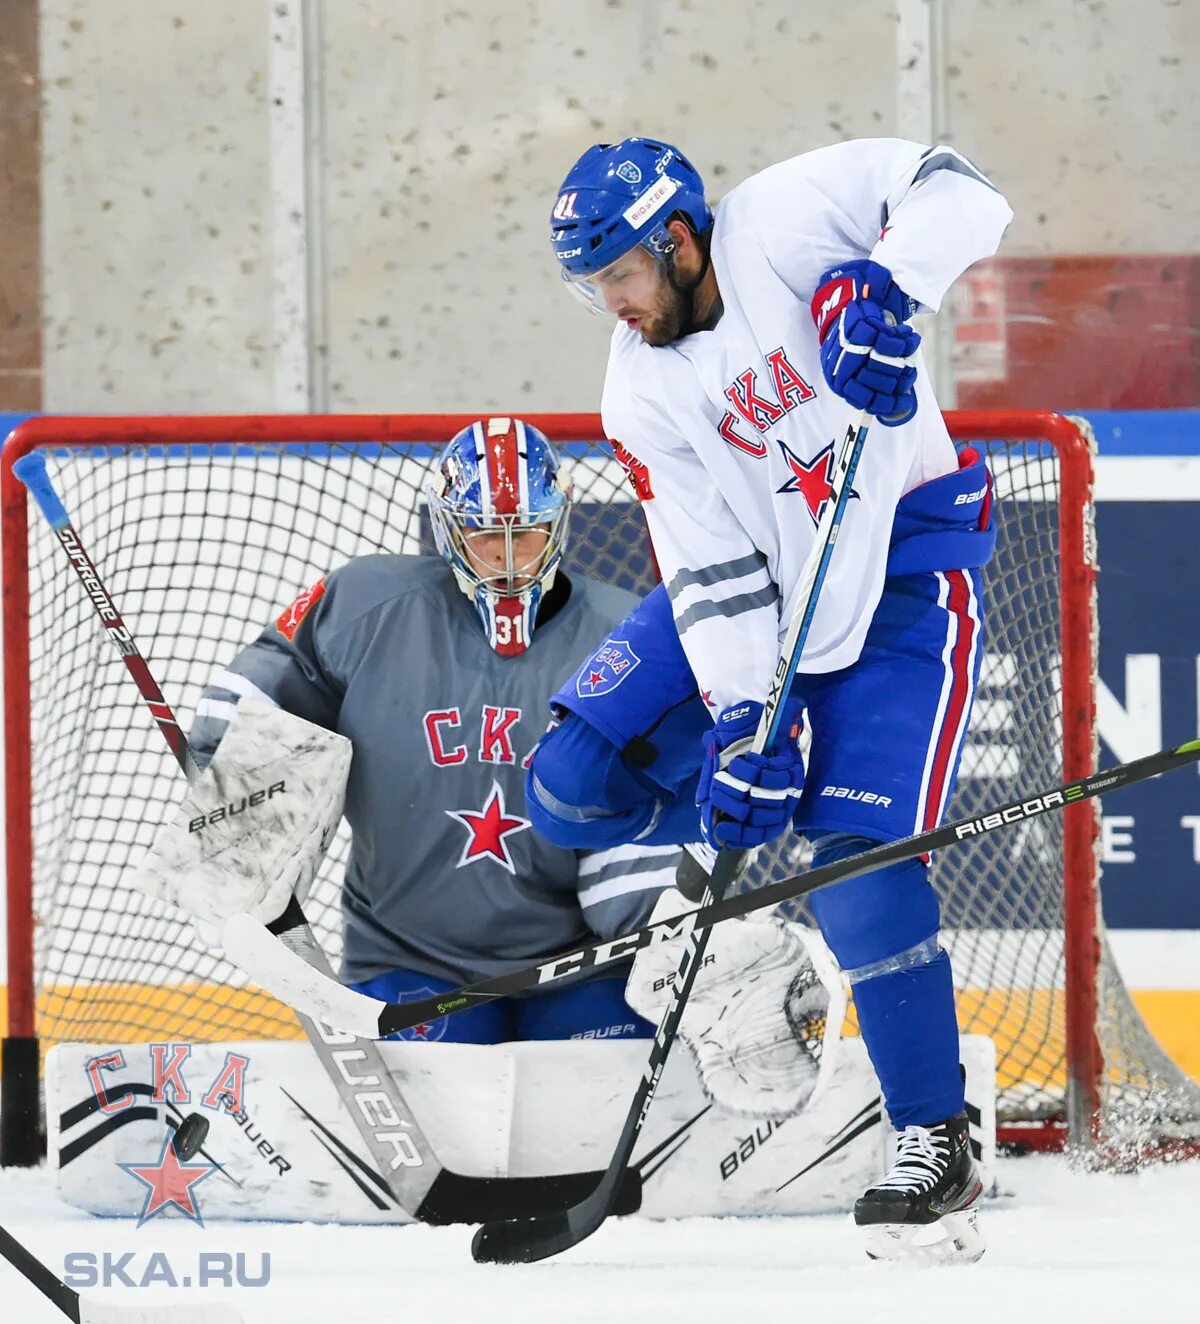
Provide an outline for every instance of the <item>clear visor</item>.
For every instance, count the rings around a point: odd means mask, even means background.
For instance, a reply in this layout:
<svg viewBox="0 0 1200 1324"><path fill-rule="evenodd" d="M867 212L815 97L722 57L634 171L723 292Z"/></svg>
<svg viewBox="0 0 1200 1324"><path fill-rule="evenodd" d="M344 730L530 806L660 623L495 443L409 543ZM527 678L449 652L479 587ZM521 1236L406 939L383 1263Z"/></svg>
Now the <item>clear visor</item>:
<svg viewBox="0 0 1200 1324"><path fill-rule="evenodd" d="M564 538L568 506L537 519L527 514L495 516L487 520L465 515L451 507L443 505L441 511L458 568L476 585L495 597L512 597L540 583L557 562Z"/></svg>
<svg viewBox="0 0 1200 1324"><path fill-rule="evenodd" d="M662 275L662 261L639 244L597 272L575 276L564 268L560 273L570 292L593 313L602 314L640 316L648 310Z"/></svg>

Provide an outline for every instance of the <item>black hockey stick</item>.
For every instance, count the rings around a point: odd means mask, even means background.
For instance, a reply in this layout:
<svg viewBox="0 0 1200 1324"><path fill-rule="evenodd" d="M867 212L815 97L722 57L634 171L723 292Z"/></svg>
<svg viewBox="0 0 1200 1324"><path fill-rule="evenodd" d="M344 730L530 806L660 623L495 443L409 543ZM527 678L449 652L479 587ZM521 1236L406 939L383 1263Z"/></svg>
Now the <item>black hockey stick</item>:
<svg viewBox="0 0 1200 1324"><path fill-rule="evenodd" d="M668 1000L608 1168L594 1192L565 1211L547 1211L532 1218L484 1223L472 1239L472 1254L477 1262L530 1263L566 1250L594 1233L615 1210L621 1176L627 1169L674 1042L711 934L707 928L689 932L675 977L669 984ZM802 571L796 602L752 744L754 753L774 749L792 684L805 647L833 553L868 430L864 410L854 413L838 454L828 497L815 531L814 544ZM700 898L701 907L721 902L741 874L747 852L721 848Z"/></svg>
<svg viewBox="0 0 1200 1324"><path fill-rule="evenodd" d="M74 1324L175 1324L242 1324L243 1316L233 1306L218 1304L154 1306L109 1304L89 1301L63 1282L4 1228L0 1226L0 1253L34 1286L40 1291Z"/></svg>
<svg viewBox="0 0 1200 1324"><path fill-rule="evenodd" d="M361 1036L374 1038L577 975L583 970L629 960L637 951L799 897L826 886L909 860L1200 761L1200 740L1193 740L1064 784L1025 792L1020 798L987 811L746 892L733 895L673 919L662 920L616 938L558 954L542 962L418 1001L391 1004L347 989L330 978L322 978L287 953L262 924L243 916L235 960L256 982L288 1004L335 1024L348 1026Z"/></svg>
<svg viewBox="0 0 1200 1324"><path fill-rule="evenodd" d="M478 1223L489 1219L527 1216L550 1207L566 1208L594 1187L601 1174L590 1172L526 1178L476 1178L452 1172L441 1164L388 1071L376 1043L356 1041L294 1008L306 1033L362 1139L401 1208L412 1217L427 1223ZM44 456L35 451L14 463L13 472L29 489L55 534L190 785L202 776L189 742L87 552L49 478ZM268 927L292 956L337 988L331 967L309 926L300 903L293 897L285 912ZM641 1207L641 1181L636 1170L619 1173L616 1192L622 1214ZM386 1095L386 1109L380 1106L379 1095Z"/></svg>

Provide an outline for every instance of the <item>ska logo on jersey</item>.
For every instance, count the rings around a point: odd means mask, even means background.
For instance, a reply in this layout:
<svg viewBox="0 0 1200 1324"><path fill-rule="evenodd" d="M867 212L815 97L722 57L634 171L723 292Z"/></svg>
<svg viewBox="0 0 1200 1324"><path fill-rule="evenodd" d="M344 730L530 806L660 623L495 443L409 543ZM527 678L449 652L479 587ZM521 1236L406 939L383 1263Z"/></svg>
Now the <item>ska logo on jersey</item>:
<svg viewBox="0 0 1200 1324"><path fill-rule="evenodd" d="M776 491L781 494L798 492L803 495L814 524L818 523L826 503L831 496L834 465L833 445L832 441L807 464L793 453L782 440L776 441L793 475ZM849 498L858 498L859 494L851 488Z"/></svg>
<svg viewBox="0 0 1200 1324"><path fill-rule="evenodd" d="M576 691L580 698L600 697L614 691L642 661L625 640L608 640L593 655L578 674L576 681Z"/></svg>
<svg viewBox="0 0 1200 1324"><path fill-rule="evenodd" d="M530 827L530 820L506 812L503 793L498 782L493 780L491 791L482 811L464 810L444 810L446 814L460 822L467 829L468 837L456 866L460 868L483 859L491 859L499 863L512 874L516 872L506 839L511 835Z"/></svg>

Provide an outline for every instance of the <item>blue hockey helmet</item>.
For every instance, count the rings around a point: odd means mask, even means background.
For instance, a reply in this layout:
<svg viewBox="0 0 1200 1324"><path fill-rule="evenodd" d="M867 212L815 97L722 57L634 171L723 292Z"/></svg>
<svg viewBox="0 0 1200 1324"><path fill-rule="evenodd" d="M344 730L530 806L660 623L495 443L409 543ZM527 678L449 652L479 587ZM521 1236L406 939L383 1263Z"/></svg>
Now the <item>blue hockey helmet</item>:
<svg viewBox="0 0 1200 1324"><path fill-rule="evenodd" d="M499 417L476 421L455 435L443 450L436 479L427 486L426 493L436 547L453 572L460 589L474 603L491 647L504 656L516 656L529 647L541 599L552 586L564 549L573 492L554 447L542 432L518 419ZM544 534L531 549L520 536L532 532Z"/></svg>
<svg viewBox="0 0 1200 1324"><path fill-rule="evenodd" d="M594 311L603 312L603 304L591 277L639 244L656 260L669 266L676 246L667 229L667 222L679 212L696 235L708 232L714 219L705 199L703 181L691 163L673 146L651 139L632 136L619 143L594 145L579 158L561 185L551 216L551 240L564 282Z"/></svg>

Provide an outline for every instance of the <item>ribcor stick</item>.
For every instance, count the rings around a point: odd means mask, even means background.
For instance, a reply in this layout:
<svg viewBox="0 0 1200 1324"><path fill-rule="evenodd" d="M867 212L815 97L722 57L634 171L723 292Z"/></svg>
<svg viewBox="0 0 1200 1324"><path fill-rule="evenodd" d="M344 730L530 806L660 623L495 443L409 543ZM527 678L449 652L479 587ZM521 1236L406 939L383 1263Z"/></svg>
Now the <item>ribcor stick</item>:
<svg viewBox="0 0 1200 1324"><path fill-rule="evenodd" d="M449 1171L441 1164L372 1042L348 1042L345 1034L327 1029L303 1011L296 1009L302 1025L360 1135L401 1208L411 1216L430 1223L476 1222L542 1211L547 1205L565 1207L593 1188L601 1175L595 1172L524 1178L474 1178ZM76 531L49 478L43 455L34 451L13 464L13 472L25 483L49 522L189 783L202 775L186 737ZM329 963L312 932L296 898L270 928L278 936L266 938L278 952L289 954L311 975L337 988ZM623 1213L640 1206L640 1177L634 1170L621 1173L617 1193ZM386 1108L380 1106L379 1095L386 1096Z"/></svg>
<svg viewBox="0 0 1200 1324"><path fill-rule="evenodd" d="M260 922L239 918L235 960L254 980L282 1000L371 1037L402 1029L576 975L579 971L629 959L636 951L809 893L823 887L979 837L1200 761L1200 738L1051 788L1029 789L1020 798L973 817L966 818L725 899L679 917L648 925L621 937L559 954L543 962L408 1004L386 1003L316 977L309 968L291 960ZM234 955L230 942L226 954Z"/></svg>

